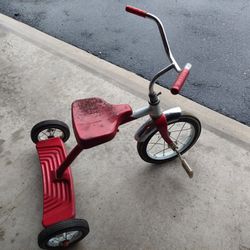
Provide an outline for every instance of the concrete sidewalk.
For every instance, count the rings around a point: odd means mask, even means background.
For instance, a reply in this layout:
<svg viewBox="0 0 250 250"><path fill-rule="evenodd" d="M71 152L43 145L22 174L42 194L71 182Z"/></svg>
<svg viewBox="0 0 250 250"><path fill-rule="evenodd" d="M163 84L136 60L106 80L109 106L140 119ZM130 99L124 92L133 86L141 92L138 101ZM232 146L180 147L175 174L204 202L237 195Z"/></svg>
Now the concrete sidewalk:
<svg viewBox="0 0 250 250"><path fill-rule="evenodd" d="M139 120L122 127L116 138L109 143L85 151L72 165L76 196L77 217L86 219L90 225L90 233L81 243L70 249L136 249L250 249L250 134L250 128L210 110L180 96L172 97L167 89L157 88L162 91L161 101L165 108L176 106L193 113L200 118L203 126L202 134L198 143L185 155L194 171L194 178L190 180L176 160L160 168L143 162L136 152L136 143L132 136L143 121ZM30 130L35 123L45 119L59 119L71 125L70 106L74 99L98 96L112 103L129 103L134 109L145 105L147 96L148 81L36 30L0 14L0 163L1 170L0 193L0 249L39 249L37 245L37 234L41 231L42 199L42 182L39 164L34 144L30 140ZM73 133L67 144L68 148L72 147L75 143Z"/></svg>

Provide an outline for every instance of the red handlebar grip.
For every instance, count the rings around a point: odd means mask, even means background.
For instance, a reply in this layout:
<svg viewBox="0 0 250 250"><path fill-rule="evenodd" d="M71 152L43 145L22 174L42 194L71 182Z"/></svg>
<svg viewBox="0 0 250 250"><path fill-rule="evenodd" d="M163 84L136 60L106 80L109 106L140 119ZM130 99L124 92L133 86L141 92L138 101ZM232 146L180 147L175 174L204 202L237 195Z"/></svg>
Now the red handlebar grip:
<svg viewBox="0 0 250 250"><path fill-rule="evenodd" d="M143 10L136 8L132 6L127 5L125 9L126 11L131 13L142 17L146 17L147 16L147 12Z"/></svg>
<svg viewBox="0 0 250 250"><path fill-rule="evenodd" d="M191 70L192 65L188 63L183 69L172 86L171 88L171 92L173 95L177 95L180 91L184 84L189 74L190 68Z"/></svg>

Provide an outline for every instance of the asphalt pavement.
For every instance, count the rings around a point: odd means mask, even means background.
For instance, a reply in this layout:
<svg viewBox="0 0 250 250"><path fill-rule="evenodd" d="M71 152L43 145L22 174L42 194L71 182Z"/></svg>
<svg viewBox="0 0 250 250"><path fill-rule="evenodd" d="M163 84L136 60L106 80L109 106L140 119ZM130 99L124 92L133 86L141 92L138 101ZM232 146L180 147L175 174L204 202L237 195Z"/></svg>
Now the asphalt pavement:
<svg viewBox="0 0 250 250"><path fill-rule="evenodd" d="M139 17L128 14L123 10L126 4L134 5L155 14L161 18L165 26L174 55L181 66L188 62L193 64L192 72L187 85L183 90L182 94L188 98L241 122L250 125L250 47L249 16L250 6L249 1L244 0L234 1L223 0L219 1L174 0L166 1L162 0L154 1L117 1L113 0L105 1L94 0L90 1L74 0L69 1L63 0L46 1L28 0L1 0L0 5L0 12L19 20L53 36L85 50L97 56L149 79L161 68L166 65L167 61L157 29L154 23ZM159 81L164 87L169 87L174 79L176 74L172 73L168 77L164 77Z"/></svg>

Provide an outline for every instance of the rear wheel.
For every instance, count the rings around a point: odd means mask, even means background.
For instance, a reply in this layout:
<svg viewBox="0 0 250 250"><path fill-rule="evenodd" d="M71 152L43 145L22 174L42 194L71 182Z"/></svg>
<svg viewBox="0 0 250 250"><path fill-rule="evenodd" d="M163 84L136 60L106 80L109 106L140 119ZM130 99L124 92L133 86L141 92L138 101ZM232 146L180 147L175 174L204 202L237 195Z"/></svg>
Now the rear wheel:
<svg viewBox="0 0 250 250"><path fill-rule="evenodd" d="M196 117L186 114L182 114L178 120L168 120L168 128L170 137L177 146L180 153L181 154L185 153L188 150L193 146L199 137L201 132L201 125L199 121ZM177 157L177 153L171 149L161 136L158 130L152 128L153 131L149 135L147 139L143 142L137 142L137 149L140 156L146 162L159 164L165 162L175 159Z"/></svg>
<svg viewBox="0 0 250 250"><path fill-rule="evenodd" d="M31 132L31 138L34 143L36 143L39 141L46 140L52 138L58 137L62 139L64 143L65 142L66 142L70 136L70 131L68 125L61 121L57 120L46 120L36 124L32 129Z"/></svg>
<svg viewBox="0 0 250 250"><path fill-rule="evenodd" d="M59 249L71 246L71 245L76 243L83 239L89 232L89 226L87 221L82 219L70 219L72 220L63 221L46 228L38 235L38 244L40 248L45 249Z"/></svg>

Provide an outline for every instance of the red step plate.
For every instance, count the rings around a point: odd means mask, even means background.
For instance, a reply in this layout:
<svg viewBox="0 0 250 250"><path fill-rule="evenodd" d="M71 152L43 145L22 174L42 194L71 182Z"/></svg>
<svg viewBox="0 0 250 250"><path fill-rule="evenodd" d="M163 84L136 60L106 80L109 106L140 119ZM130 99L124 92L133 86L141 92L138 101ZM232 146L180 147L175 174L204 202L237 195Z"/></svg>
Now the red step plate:
<svg viewBox="0 0 250 250"><path fill-rule="evenodd" d="M66 157L66 152L64 144L60 138L53 138L47 140L41 141L36 144L37 151L39 156L40 163L42 171L43 185L43 216L42 223L44 227L46 227L64 220L75 218L75 198L74 193L73 180L70 167L66 170L61 181L55 181L53 175L58 167L63 162Z"/></svg>

